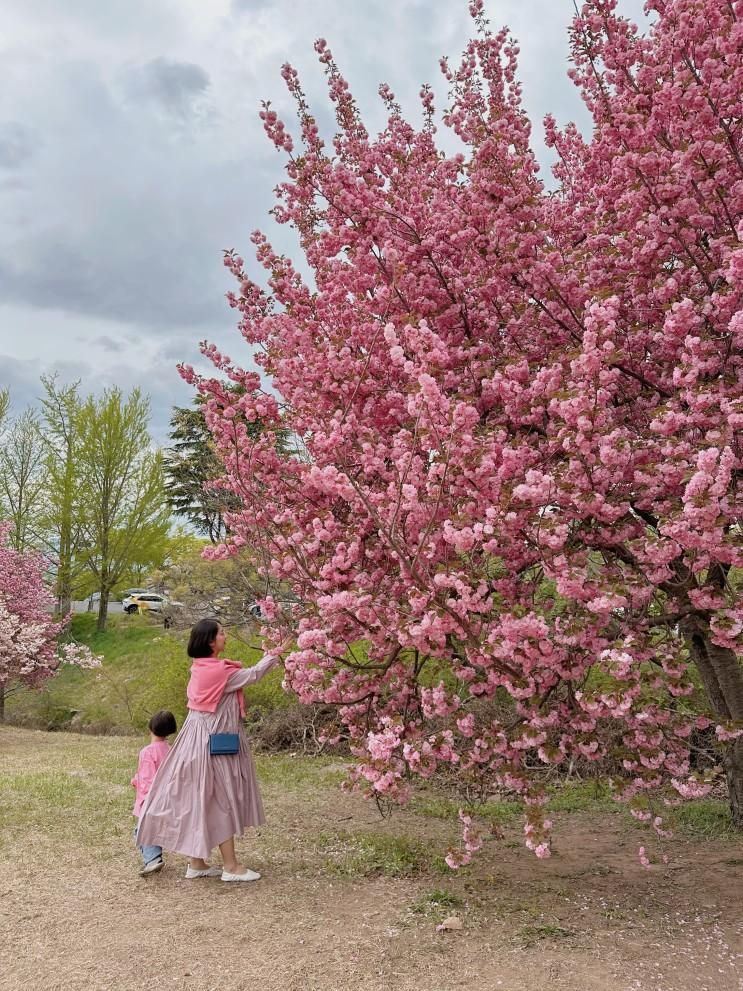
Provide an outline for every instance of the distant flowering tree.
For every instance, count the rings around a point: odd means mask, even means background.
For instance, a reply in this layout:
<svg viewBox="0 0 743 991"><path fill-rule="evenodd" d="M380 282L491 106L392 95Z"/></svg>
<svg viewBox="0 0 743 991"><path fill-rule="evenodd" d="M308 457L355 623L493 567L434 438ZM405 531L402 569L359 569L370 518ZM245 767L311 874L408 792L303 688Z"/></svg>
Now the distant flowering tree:
<svg viewBox="0 0 743 991"><path fill-rule="evenodd" d="M59 636L67 625L69 617L57 622L53 618L54 596L44 581L45 563L39 554L18 551L7 545L9 525L0 523L0 722L4 717L5 699L16 684L38 687L56 671L61 663L75 664L82 667L96 667L100 662L85 645L58 642Z"/></svg>
<svg viewBox="0 0 743 991"><path fill-rule="evenodd" d="M238 399L215 380L182 370L206 398L207 419L243 508L229 519L230 541L216 555L248 543L262 549L266 574L291 586L302 604L296 611L298 648L287 660L287 683L304 700L337 703L361 757L358 779L370 792L404 801L409 774L427 777L446 764L474 788L515 791L526 803L526 843L539 857L550 854L542 771L578 758L617 768L616 791L663 834L655 803L705 794L709 784L690 768L689 743L696 728L717 727L735 821L743 827L743 607L740 601L743 403L743 158L743 1L647 0L652 25L644 35L617 13L615 0L588 0L572 21L572 75L594 120L591 140L546 120L548 142L557 151L556 191L541 182L516 79L518 48L506 30L490 33L480 0L469 5L478 30L457 67L441 62L451 95L443 121L461 140L462 153L447 157L436 145L432 91L422 87L423 125L408 124L388 87L379 90L389 112L386 129L371 139L324 40L316 43L340 127L330 149L320 136L293 68L282 73L297 103L301 148L268 104L261 113L267 135L289 159L274 216L297 230L314 285L255 232L256 255L269 274L267 292L249 278L237 253L224 259L240 286L228 299L277 396L209 344L202 348L220 372L246 390ZM287 425L302 442L301 455L279 457L269 432L251 439L245 420ZM463 811L463 849L449 854L452 866L466 861L482 840Z"/></svg>

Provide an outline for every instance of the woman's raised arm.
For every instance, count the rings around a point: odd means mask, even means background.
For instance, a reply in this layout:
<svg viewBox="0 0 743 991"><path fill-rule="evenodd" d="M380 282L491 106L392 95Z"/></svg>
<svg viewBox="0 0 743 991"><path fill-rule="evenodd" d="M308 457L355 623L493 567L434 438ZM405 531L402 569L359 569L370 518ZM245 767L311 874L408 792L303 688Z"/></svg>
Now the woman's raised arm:
<svg viewBox="0 0 743 991"><path fill-rule="evenodd" d="M235 672L229 678L225 686L225 693L234 692L258 681L278 664L280 659L276 654L266 654L258 663L254 665Z"/></svg>

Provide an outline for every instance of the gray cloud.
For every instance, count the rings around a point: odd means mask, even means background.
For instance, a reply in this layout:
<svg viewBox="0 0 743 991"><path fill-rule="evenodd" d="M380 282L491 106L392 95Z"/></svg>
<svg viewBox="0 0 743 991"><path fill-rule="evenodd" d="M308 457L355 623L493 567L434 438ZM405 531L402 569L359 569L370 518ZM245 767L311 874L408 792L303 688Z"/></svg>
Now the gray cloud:
<svg viewBox="0 0 743 991"><path fill-rule="evenodd" d="M130 69L126 75L126 86L131 97L140 100L153 100L168 112L180 118L185 118L196 110L199 98L205 93L210 84L209 74L198 64L174 61L160 56L140 66Z"/></svg>
<svg viewBox="0 0 743 991"><path fill-rule="evenodd" d="M257 10L269 8L272 0L232 0L231 4L231 8L234 13L239 14L254 12Z"/></svg>
<svg viewBox="0 0 743 991"><path fill-rule="evenodd" d="M32 136L28 129L16 121L0 122L0 168L11 170L19 169L33 155L34 143Z"/></svg>
<svg viewBox="0 0 743 991"><path fill-rule="evenodd" d="M188 327L218 321L224 309L223 290L215 281L221 270L213 271L213 261L221 252L221 244L184 245L176 216L170 229L162 225L163 214L154 223L147 210L148 201L144 200L131 210L126 219L116 208L92 223L85 237L62 228L46 230L45 240L27 237L20 240L15 256L0 258L0 297L18 303L32 303L38 307L153 325L161 330L175 326ZM183 231L186 237L194 231Z"/></svg>
<svg viewBox="0 0 743 991"><path fill-rule="evenodd" d="M10 354L0 354L0 388L9 388L11 397L11 412L15 415L30 407L38 407L40 399L44 392L40 379L40 375L57 373L61 382L73 382L79 379L91 379L93 369L84 361L57 361L52 365L39 360L19 359Z"/></svg>
<svg viewBox="0 0 743 991"><path fill-rule="evenodd" d="M103 336L96 338L94 342L97 346L110 353L121 353L127 350L125 342L103 335Z"/></svg>
<svg viewBox="0 0 743 991"><path fill-rule="evenodd" d="M151 411L150 432L157 443L166 444L173 404L188 406L193 398L193 390L180 379L173 361L153 361L145 357L141 364L129 362L98 370L89 361L57 361L53 363L17 359L11 355L0 353L0 388L10 388L12 416L29 407L39 408L40 400L44 393L40 380L42 374L56 374L60 383L68 384L79 380L81 394L99 394L105 389L117 386L126 395L136 387L149 398Z"/></svg>
<svg viewBox="0 0 743 991"><path fill-rule="evenodd" d="M83 0L11 0L3 14L3 59L0 65L0 194L0 274L0 353L0 382L11 375L18 395L37 395L39 365L83 378L87 390L114 381L127 390L137 383L152 396L156 430L163 435L172 402L188 403L190 395L174 368L176 360L198 361L197 341L208 337L243 364L250 365L250 354L235 329L236 318L222 297L232 283L222 264L222 249L236 246L255 275L264 276L252 259L248 234L257 226L266 230L276 246L301 262L291 230L268 221L274 186L283 179L283 160L267 142L256 114L262 99L270 99L291 128L294 110L278 70L287 58L297 66L314 113L326 135L335 127L323 73L312 47L315 37L326 36L372 133L385 123L376 85L388 82L413 122L419 120L418 88L424 80L433 83L439 109L448 101L437 63L443 53L457 59L471 31L466 0L430 4L429 0L299 3L289 0L229 0L215 5L197 0ZM541 118L549 110L562 122L577 118L585 130L590 124L567 74L567 28L572 6L548 0L487 0L495 27L508 22L520 42L525 105L534 125L534 144L543 163L551 158L541 142ZM620 8L641 19L642 0L620 0Z"/></svg>
<svg viewBox="0 0 743 991"><path fill-rule="evenodd" d="M5 223L0 223L0 300L151 325L156 334L199 325L210 327L225 319L224 293L229 286L221 262L223 249L239 242L252 214L254 218L265 214L265 205L259 206L256 179L265 175L265 189L270 190L269 170L259 159L248 182L244 151L235 151L223 135L202 132L198 121L171 131L143 115L131 100L117 98L117 92L90 63L46 65L45 104L26 91L28 110L48 136L43 151L24 177L26 196L14 199ZM161 91L174 106L182 106L178 92L193 94L204 81L195 65L185 67L185 74L161 77ZM175 80L188 81L178 90Z"/></svg>
<svg viewBox="0 0 743 991"><path fill-rule="evenodd" d="M150 421L150 433L157 444L167 444L170 419L174 405L187 406L191 403L195 392L181 380L172 362L154 361L144 356L140 365L131 361L137 355L130 355L130 361L104 373L101 383L101 387L117 386L126 394L136 387L149 398L151 416Z"/></svg>

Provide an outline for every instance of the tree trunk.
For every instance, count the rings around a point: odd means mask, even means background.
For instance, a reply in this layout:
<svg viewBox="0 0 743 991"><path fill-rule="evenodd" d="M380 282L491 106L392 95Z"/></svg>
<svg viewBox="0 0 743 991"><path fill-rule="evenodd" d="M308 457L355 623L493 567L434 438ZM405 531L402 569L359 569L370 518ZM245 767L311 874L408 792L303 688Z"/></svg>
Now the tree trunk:
<svg viewBox="0 0 743 991"><path fill-rule="evenodd" d="M690 655L698 670L715 715L722 720L743 723L743 666L732 650L715 645L711 640L709 626L702 620L697 618L685 624L683 631L689 647ZM727 746L723 760L729 794L732 822L739 828L743 829L743 738L739 738Z"/></svg>
<svg viewBox="0 0 743 991"><path fill-rule="evenodd" d="M107 619L109 598L110 594L110 590L101 590L100 594L98 614L96 630L99 634L105 631Z"/></svg>
<svg viewBox="0 0 743 991"><path fill-rule="evenodd" d="M727 746L724 764L729 793L732 821L737 828L743 829L743 736Z"/></svg>
<svg viewBox="0 0 743 991"><path fill-rule="evenodd" d="M65 616L71 609L73 554L73 531L74 505L76 497L75 488L75 452L72 438L69 433L66 438L65 463L62 514L61 519L59 581L60 610Z"/></svg>
<svg viewBox="0 0 743 991"><path fill-rule="evenodd" d="M57 603L59 612L63 615L67 615L71 609L71 543L68 526L65 522L62 528L62 534L60 542L58 571L57 578Z"/></svg>
<svg viewBox="0 0 743 991"><path fill-rule="evenodd" d="M5 719L5 699L6 695L5 684L0 685L0 723L4 723Z"/></svg>
<svg viewBox="0 0 743 991"><path fill-rule="evenodd" d="M59 611L62 616L67 616L70 612L72 607L71 596L69 588L59 600Z"/></svg>

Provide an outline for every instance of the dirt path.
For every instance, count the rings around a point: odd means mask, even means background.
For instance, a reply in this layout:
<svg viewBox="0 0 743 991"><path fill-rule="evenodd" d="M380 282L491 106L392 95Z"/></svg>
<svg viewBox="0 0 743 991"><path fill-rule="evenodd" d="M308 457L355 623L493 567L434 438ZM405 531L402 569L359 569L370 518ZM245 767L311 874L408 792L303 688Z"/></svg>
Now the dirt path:
<svg viewBox="0 0 743 991"><path fill-rule="evenodd" d="M340 991L492 989L507 991L740 991L743 987L743 844L733 841L675 842L672 868L643 870L636 856L641 834L622 814L571 814L560 819L556 856L539 863L519 845L517 825L489 844L474 868L454 876L434 869L430 860L400 866L395 857L413 849L440 853L456 833L454 825L408 812L382 822L372 806L337 791L335 768L270 757L263 762L264 796L272 825L240 843L248 862L265 873L256 885L224 885L220 880L185 881L183 858L169 855L162 874L140 880L129 834L127 774L136 745L127 741L0 730L0 987L5 991L92 991L154 988L190 991ZM436 924L452 913L462 920L462 930L437 933Z"/></svg>

